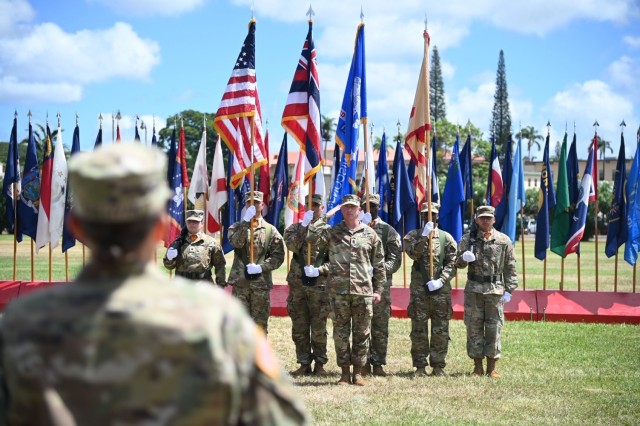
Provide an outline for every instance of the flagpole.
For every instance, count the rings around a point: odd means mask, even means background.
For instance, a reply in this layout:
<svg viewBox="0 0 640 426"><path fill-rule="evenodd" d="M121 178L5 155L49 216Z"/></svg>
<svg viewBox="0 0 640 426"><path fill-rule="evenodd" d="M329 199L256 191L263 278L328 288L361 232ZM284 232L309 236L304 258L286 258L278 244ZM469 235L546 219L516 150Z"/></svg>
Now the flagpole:
<svg viewBox="0 0 640 426"><path fill-rule="evenodd" d="M251 205L253 205L255 178L254 173L255 173L254 158L255 131L255 116L253 113L250 117L251 139L251 155L250 178L250 195ZM250 263L254 264L254 229L253 218L251 218L250 223Z"/></svg>
<svg viewBox="0 0 640 426"><path fill-rule="evenodd" d="M16 281L17 269L17 243L18 217L17 213L18 207L18 195L17 185L15 181L11 187L14 207L13 210L13 222L14 226L13 235L13 243L14 247L13 254L13 280ZM14 171L14 180L19 174L19 170L15 170L19 168L19 166L13 159L19 156L19 151L14 154L14 158L8 159L8 161L11 161L15 164L13 165ZM18 115L17 110L14 110L14 119L17 128L17 117ZM17 142L17 133L16 136L16 144L13 149L18 149Z"/></svg>
<svg viewBox="0 0 640 426"><path fill-rule="evenodd" d="M524 228L524 219L523 210L524 208L522 199L520 202L520 209L521 227L520 232L521 230L521 253L522 263L523 285L523 290L526 290L526 276L525 259Z"/></svg>
<svg viewBox="0 0 640 426"><path fill-rule="evenodd" d="M406 260L406 252L404 248L404 238L402 238L403 260L403 288L406 288L407 281ZM405 228L405 220L403 216L402 223L402 230L403 236L406 235Z"/></svg>
<svg viewBox="0 0 640 426"><path fill-rule="evenodd" d="M565 259L563 256L561 259L561 276L560 287L560 291L563 291L564 289L564 275Z"/></svg>
<svg viewBox="0 0 640 426"><path fill-rule="evenodd" d="M64 252L65 260L65 278L66 282L69 282L68 264L68 263L68 250Z"/></svg>
<svg viewBox="0 0 640 426"><path fill-rule="evenodd" d="M596 199L594 205L595 219L595 291L598 292L599 290L599 280L598 275L599 271L598 262L598 200L598 189L597 187L599 179L599 176L593 176L594 180ZM597 142L598 138L597 131L598 124L597 119L594 124L595 131L594 138L594 143L593 147L594 151L594 166L595 170L597 171Z"/></svg>
<svg viewBox="0 0 640 426"><path fill-rule="evenodd" d="M580 267L581 269L580 261L580 257L579 253L576 253L577 257L578 275L578 291L581 291L581 272Z"/></svg>
<svg viewBox="0 0 640 426"><path fill-rule="evenodd" d="M52 251L51 242L49 242L49 271L48 279L49 277L49 282L52 282Z"/></svg>
<svg viewBox="0 0 640 426"><path fill-rule="evenodd" d="M614 276L614 292L617 292L618 290L618 249L616 249L615 259Z"/></svg>

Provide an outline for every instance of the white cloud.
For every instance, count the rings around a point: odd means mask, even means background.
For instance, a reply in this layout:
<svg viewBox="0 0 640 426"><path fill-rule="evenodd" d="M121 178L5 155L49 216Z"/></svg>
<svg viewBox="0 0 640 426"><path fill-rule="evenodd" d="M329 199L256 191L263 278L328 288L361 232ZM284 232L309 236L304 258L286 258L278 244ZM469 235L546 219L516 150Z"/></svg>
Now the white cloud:
<svg viewBox="0 0 640 426"><path fill-rule="evenodd" d="M638 86L638 81L640 81L640 62L636 59L625 56L623 56L611 64L608 68L608 73L613 84L619 87L628 94L640 100L640 89Z"/></svg>
<svg viewBox="0 0 640 426"><path fill-rule="evenodd" d="M24 0L0 0L0 37L13 33L25 23L30 21L34 18L35 13L28 1Z"/></svg>
<svg viewBox="0 0 640 426"><path fill-rule="evenodd" d="M640 48L640 36L636 37L632 36L625 36L624 38L623 36L623 41L628 45L633 48Z"/></svg>
<svg viewBox="0 0 640 426"><path fill-rule="evenodd" d="M140 80L147 80L152 69L160 62L159 47L155 41L140 38L127 23L117 23L105 30L84 30L73 33L67 33L55 24L45 23L34 27L23 36L0 38L0 77L5 81L12 81L19 85L22 90L33 94L32 102L55 101L55 97L42 88L49 86L59 89L55 95L60 97L59 102L80 100L83 85L115 78L128 78ZM5 91L0 98L6 100L23 99L12 97L11 91Z"/></svg>
<svg viewBox="0 0 640 426"><path fill-rule="evenodd" d="M23 104L27 104L39 102L62 103L66 103L78 101L82 98L82 87L76 84L62 83L57 83L23 82L12 76L8 76L4 77L0 76L0 100L9 100Z"/></svg>
<svg viewBox="0 0 640 426"><path fill-rule="evenodd" d="M91 0L92 2L104 5L123 15L149 16L154 15L158 15L173 16L193 10L202 5L204 0L114 0Z"/></svg>

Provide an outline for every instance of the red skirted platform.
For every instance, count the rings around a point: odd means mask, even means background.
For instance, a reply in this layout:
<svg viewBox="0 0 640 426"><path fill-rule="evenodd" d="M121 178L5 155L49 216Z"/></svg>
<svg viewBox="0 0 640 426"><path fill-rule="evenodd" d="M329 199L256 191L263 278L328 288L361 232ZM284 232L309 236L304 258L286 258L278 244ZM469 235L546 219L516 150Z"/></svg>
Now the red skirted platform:
<svg viewBox="0 0 640 426"><path fill-rule="evenodd" d="M505 315L508 320L556 321L640 324L640 293L614 293L610 292L529 290L514 292L511 302L505 305ZM8 302L13 299L42 288L64 284L59 282L0 281L0 311L2 311ZM391 291L392 307L392 317L407 318L407 310L410 294L408 288L392 287ZM286 302L288 294L288 285L275 285L271 293L271 316L287 316ZM452 293L453 319L462 319L464 307L464 289L453 289ZM231 289L227 287L227 292L231 293Z"/></svg>

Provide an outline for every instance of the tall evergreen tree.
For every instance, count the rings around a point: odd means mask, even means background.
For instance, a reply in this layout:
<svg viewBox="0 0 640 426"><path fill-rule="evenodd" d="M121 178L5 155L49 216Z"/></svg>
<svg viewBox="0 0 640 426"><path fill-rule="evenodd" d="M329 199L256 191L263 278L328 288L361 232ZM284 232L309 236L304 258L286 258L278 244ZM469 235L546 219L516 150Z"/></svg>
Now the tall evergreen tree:
<svg viewBox="0 0 640 426"><path fill-rule="evenodd" d="M432 124L446 118L446 109L444 91L444 85L443 81L439 55L437 46L434 46L433 50L429 80L430 80L430 111Z"/></svg>
<svg viewBox="0 0 640 426"><path fill-rule="evenodd" d="M503 50L500 50L497 74L496 79L496 90L494 96L494 104L492 114L492 120L490 128L490 134L495 135L496 143L503 148L509 139L509 134L511 130L511 118L509 106L504 55ZM499 151L504 154L505 149L501 148Z"/></svg>

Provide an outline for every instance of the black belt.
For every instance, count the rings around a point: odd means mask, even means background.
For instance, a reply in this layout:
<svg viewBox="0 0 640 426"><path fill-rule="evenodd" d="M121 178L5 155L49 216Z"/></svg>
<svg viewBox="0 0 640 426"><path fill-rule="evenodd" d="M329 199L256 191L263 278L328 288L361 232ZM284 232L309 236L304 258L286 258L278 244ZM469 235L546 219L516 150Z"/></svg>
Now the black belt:
<svg viewBox="0 0 640 426"><path fill-rule="evenodd" d="M179 276L189 279L194 280L199 280L208 279L212 278L211 271L205 271L203 272L176 272L176 275Z"/></svg>
<svg viewBox="0 0 640 426"><path fill-rule="evenodd" d="M503 275L478 275L469 273L468 275L468 279L473 281L485 283L494 283L501 280L502 276Z"/></svg>

